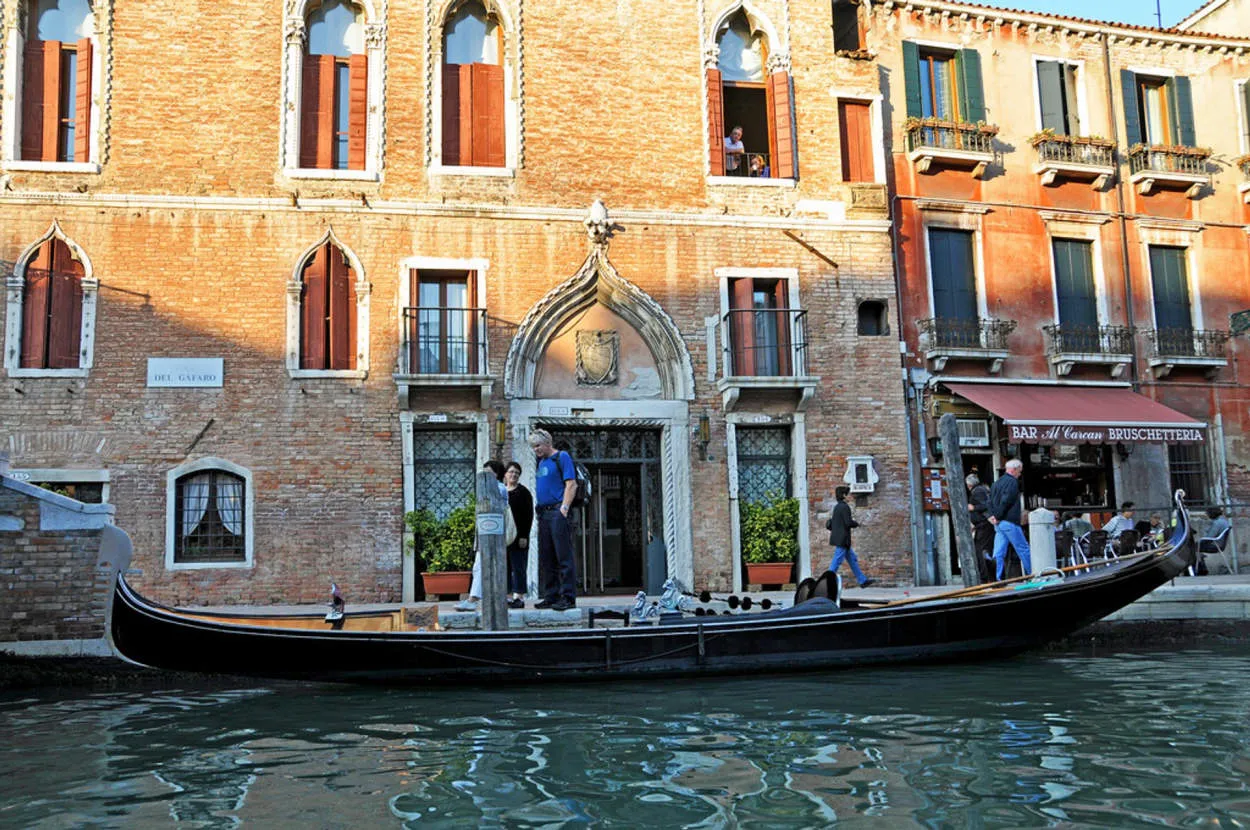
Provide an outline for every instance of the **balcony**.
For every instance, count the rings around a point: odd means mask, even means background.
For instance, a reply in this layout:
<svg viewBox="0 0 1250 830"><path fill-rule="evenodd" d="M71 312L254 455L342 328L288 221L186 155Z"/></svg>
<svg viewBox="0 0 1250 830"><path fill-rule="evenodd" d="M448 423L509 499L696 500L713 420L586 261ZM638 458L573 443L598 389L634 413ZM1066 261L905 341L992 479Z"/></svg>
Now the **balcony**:
<svg viewBox="0 0 1250 830"><path fill-rule="evenodd" d="M493 380L488 369L486 310L481 308L439 307L407 307L402 310L402 325L398 370L394 376L399 389L401 408L407 408L408 391L413 387L470 388L478 390L482 409L489 408Z"/></svg>
<svg viewBox="0 0 1250 830"><path fill-rule="evenodd" d="M928 173L934 163L946 166L971 168L973 177L979 179L983 177L989 164L994 160L993 138L998 132L997 126L980 124L959 123L929 118L908 118L905 124L908 157L915 165L918 173Z"/></svg>
<svg viewBox="0 0 1250 830"><path fill-rule="evenodd" d="M1033 172L1040 174L1042 186L1051 186L1061 179L1091 181L1093 190L1103 190L1110 182L1115 173L1114 143L1101 138L1065 136L1044 132L1033 137L1030 142L1038 152L1038 161Z"/></svg>
<svg viewBox="0 0 1250 830"><path fill-rule="evenodd" d="M1166 377L1175 367L1200 368L1209 377L1214 376L1220 368L1227 366L1226 342L1232 334L1227 331L1170 328L1147 330L1146 334L1152 344L1148 356L1150 368L1156 378Z"/></svg>
<svg viewBox="0 0 1250 830"><path fill-rule="evenodd" d="M1017 323L1013 320L940 318L918 320L919 346L926 360L932 361L934 371L942 371L950 359L987 362L990 374L998 374L1008 354L1007 337L1016 327Z"/></svg>
<svg viewBox="0 0 1250 830"><path fill-rule="evenodd" d="M1250 204L1250 155L1243 155L1234 160L1234 162L1239 170L1242 181L1239 185L1238 189L1246 203Z"/></svg>
<svg viewBox="0 0 1250 830"><path fill-rule="evenodd" d="M797 391L796 411L804 410L818 387L819 377L808 375L807 311L800 309L730 310L723 317L721 323L722 356L724 371L717 384L726 410L734 409L744 389L779 391L792 390Z"/></svg>
<svg viewBox="0 0 1250 830"><path fill-rule="evenodd" d="M1130 180L1142 195L1150 195L1160 187L1172 187L1185 188L1186 196L1191 199L1197 198L1204 187L1210 185L1211 177L1206 168L1211 151L1205 148L1138 144L1129 149L1128 156L1130 171Z"/></svg>
<svg viewBox="0 0 1250 830"><path fill-rule="evenodd" d="M1103 365L1109 367L1111 378L1120 378L1132 361L1132 344L1133 329L1127 326L1095 325L1051 324L1043 327L1047 342L1046 351L1049 360L1059 376L1067 376L1075 364Z"/></svg>

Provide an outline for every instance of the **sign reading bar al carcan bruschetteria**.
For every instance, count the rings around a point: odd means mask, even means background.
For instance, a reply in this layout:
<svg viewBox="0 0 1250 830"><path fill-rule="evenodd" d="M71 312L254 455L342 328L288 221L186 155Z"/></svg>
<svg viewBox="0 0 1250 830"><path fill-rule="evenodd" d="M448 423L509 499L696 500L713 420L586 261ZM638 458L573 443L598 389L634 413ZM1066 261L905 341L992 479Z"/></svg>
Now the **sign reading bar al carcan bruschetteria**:
<svg viewBox="0 0 1250 830"><path fill-rule="evenodd" d="M1042 425L1028 425L1008 424L1009 441L1013 443L1055 443L1068 444L1087 443L1200 443L1204 441L1204 429L1200 427L1160 427L1140 425L1106 426Z"/></svg>

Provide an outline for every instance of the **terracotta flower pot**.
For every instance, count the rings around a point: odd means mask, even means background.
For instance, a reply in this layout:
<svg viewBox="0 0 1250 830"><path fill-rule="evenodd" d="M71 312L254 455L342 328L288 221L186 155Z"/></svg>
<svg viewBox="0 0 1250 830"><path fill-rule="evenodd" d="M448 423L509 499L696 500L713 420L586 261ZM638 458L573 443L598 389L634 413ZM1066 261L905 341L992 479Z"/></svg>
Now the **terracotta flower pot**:
<svg viewBox="0 0 1250 830"><path fill-rule="evenodd" d="M468 593L471 585L472 577L472 571L450 571L446 572L421 572L426 594L453 594L457 595Z"/></svg>
<svg viewBox="0 0 1250 830"><path fill-rule="evenodd" d="M750 563L746 565L749 584L770 585L780 585L789 583L793 567L792 562L778 562L774 563Z"/></svg>

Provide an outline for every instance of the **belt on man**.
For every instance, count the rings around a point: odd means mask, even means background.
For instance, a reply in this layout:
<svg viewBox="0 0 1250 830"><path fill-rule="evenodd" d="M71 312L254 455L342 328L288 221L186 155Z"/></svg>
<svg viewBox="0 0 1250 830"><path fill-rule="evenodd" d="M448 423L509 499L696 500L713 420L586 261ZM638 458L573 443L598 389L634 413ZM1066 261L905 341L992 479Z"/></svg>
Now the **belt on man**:
<svg viewBox="0 0 1250 830"><path fill-rule="evenodd" d="M562 505L561 503L554 503L556 504L538 505L536 511L540 514L559 509Z"/></svg>

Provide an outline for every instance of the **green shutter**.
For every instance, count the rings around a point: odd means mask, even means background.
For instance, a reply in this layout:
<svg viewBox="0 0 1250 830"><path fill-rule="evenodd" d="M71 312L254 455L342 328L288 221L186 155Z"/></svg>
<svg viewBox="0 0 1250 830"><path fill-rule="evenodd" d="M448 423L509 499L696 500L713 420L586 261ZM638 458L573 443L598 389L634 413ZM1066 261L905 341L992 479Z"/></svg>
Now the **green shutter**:
<svg viewBox="0 0 1250 830"><path fill-rule="evenodd" d="M1243 135L1243 151L1250 152L1250 80L1242 83L1241 87L1242 105L1242 122L1241 127Z"/></svg>
<svg viewBox="0 0 1250 830"><path fill-rule="evenodd" d="M1185 249L1161 246L1149 246L1151 274L1156 327L1162 330L1179 330L1186 331L1192 329L1191 309L1185 261Z"/></svg>
<svg viewBox="0 0 1250 830"><path fill-rule="evenodd" d="M1042 124L1043 129L1049 129L1058 134L1068 134L1068 126L1064 113L1064 102L1063 65L1057 62L1041 61L1037 65Z"/></svg>
<svg viewBox="0 0 1250 830"><path fill-rule="evenodd" d="M1061 326L1096 326L1098 321L1092 266L1092 243L1084 240L1054 239L1052 243L1055 261L1056 292L1058 304L1058 319Z"/></svg>
<svg viewBox="0 0 1250 830"><path fill-rule="evenodd" d="M903 69L905 82L906 102L906 113L908 117L914 117L918 118L923 116L921 97L919 49L915 43L908 41L903 41Z"/></svg>
<svg viewBox="0 0 1250 830"><path fill-rule="evenodd" d="M1170 107L1172 114L1172 137L1179 145L1192 147L1196 145L1192 100L1192 94L1190 80L1182 75L1168 80L1167 85Z"/></svg>
<svg viewBox="0 0 1250 830"><path fill-rule="evenodd" d="M986 117L980 57L976 50L967 49L956 52L956 61L960 99L958 106L964 121L973 123L986 121Z"/></svg>
<svg viewBox="0 0 1250 830"><path fill-rule="evenodd" d="M949 320L974 320L978 318L973 252L973 234L966 231L932 228L928 230L929 237L932 295L935 318Z"/></svg>
<svg viewBox="0 0 1250 830"><path fill-rule="evenodd" d="M1139 97L1135 73L1128 70L1120 70L1126 132L1126 140L1129 146L1143 142L1143 134L1139 111Z"/></svg>

